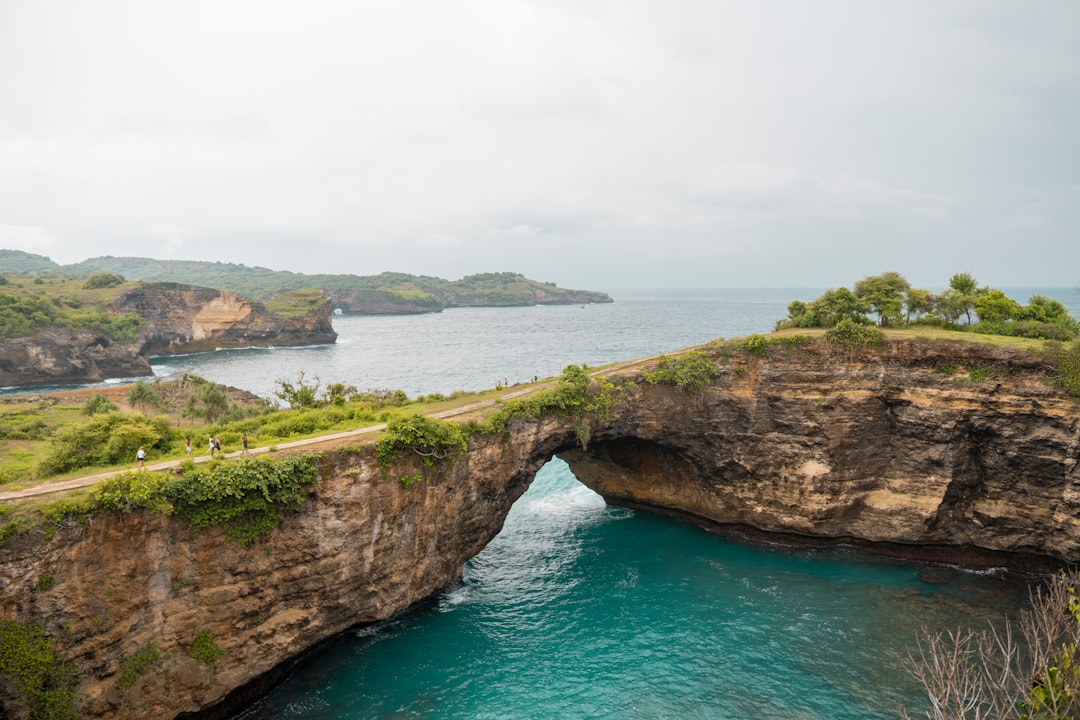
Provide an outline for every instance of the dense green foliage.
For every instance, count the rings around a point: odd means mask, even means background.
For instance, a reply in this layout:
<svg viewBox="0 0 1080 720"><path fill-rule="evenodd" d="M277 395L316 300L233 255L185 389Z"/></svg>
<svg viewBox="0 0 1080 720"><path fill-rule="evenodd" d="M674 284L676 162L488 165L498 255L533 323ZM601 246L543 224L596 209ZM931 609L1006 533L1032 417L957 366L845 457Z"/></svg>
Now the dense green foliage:
<svg viewBox="0 0 1080 720"><path fill-rule="evenodd" d="M586 365L569 365L564 370L555 389L535 393L525 398L512 400L482 422L471 421L464 426L466 434L487 434L504 431L510 422L517 418L529 418L538 419L548 417L564 419L574 419L579 441L584 449L588 444L593 425L614 417L617 412L619 402L625 390L625 386L617 385L602 377L590 379Z"/></svg>
<svg viewBox="0 0 1080 720"><path fill-rule="evenodd" d="M121 697L130 689L139 678L147 672L161 660L161 656L155 643L150 642L133 655L124 659L121 663L120 670L115 686Z"/></svg>
<svg viewBox="0 0 1080 720"><path fill-rule="evenodd" d="M182 482L176 482L170 488L175 515L193 528L224 527L227 536L242 544L249 544L277 527L285 513L297 510L307 497L307 488L317 482L319 454L307 453L268 458L246 458L222 464L201 465L185 468Z"/></svg>
<svg viewBox="0 0 1080 720"><path fill-rule="evenodd" d="M139 414L127 414L116 412L109 412L104 414L92 416L90 420L59 429L53 436L51 448L39 467L40 472L47 476L87 467L102 466L134 461L136 451L142 445L149 454L166 451L175 437L166 420Z"/></svg>
<svg viewBox="0 0 1080 720"><path fill-rule="evenodd" d="M111 273L97 273L89 277L83 284L83 288L90 290L107 288L119 286L126 281L122 276Z"/></svg>
<svg viewBox="0 0 1080 720"><path fill-rule="evenodd" d="M282 293L266 300L265 306L268 311L281 317L290 318L297 318L305 316L323 306L329 299L321 289L306 288Z"/></svg>
<svg viewBox="0 0 1080 720"><path fill-rule="evenodd" d="M101 311L84 311L73 308L54 297L21 295L0 292L0 337L12 338L29 336L42 330L58 328L74 332L88 331L101 333L112 339L120 341L131 341L137 339L145 322L134 312L119 315Z"/></svg>
<svg viewBox="0 0 1080 720"><path fill-rule="evenodd" d="M1071 344L1068 348L1058 347L1054 349L1052 360L1057 368L1052 379L1056 385L1066 390L1076 399L1080 399L1080 338Z"/></svg>
<svg viewBox="0 0 1080 720"><path fill-rule="evenodd" d="M163 472L129 472L108 479L95 486L92 495L98 509L126 511L142 510L173 514L194 530L222 526L230 539L246 545L269 533L279 524L285 513L297 510L306 498L309 487L317 482L319 455L311 453L266 457L250 457L224 463L215 462L201 465L187 464L179 477Z"/></svg>
<svg viewBox="0 0 1080 720"><path fill-rule="evenodd" d="M72 666L65 661L38 625L25 625L10 620L0 622L0 673L7 677L17 691L20 701L31 720L73 720L81 715L74 706L78 679Z"/></svg>
<svg viewBox="0 0 1080 720"><path fill-rule="evenodd" d="M433 277L388 272L373 276L338 274L310 275L228 263L165 260L131 257L99 257L61 268L53 265L57 272L84 277L94 273L109 272L144 281L169 281L194 284L227 290L247 299L266 301L285 291L317 288L328 293L336 291L355 295L359 305L404 307L435 310L450 306L531 304L538 301L571 302L611 302L607 294L561 289L552 284L530 280L517 273L485 273L473 275L454 281ZM6 269L0 257L0 272Z"/></svg>
<svg viewBox="0 0 1080 720"><path fill-rule="evenodd" d="M840 345L848 350L864 349L881 346L884 341L884 335L882 331L874 327L857 323L849 318L845 318L831 328L826 331L825 336L826 340Z"/></svg>
<svg viewBox="0 0 1080 720"><path fill-rule="evenodd" d="M1008 298L1002 290L978 286L974 277L966 273L957 273L950 277L948 288L939 294L912 287L901 274L887 272L880 275L867 277L855 283L854 292L844 288L829 290L809 303L796 300L789 304L787 317L777 322L776 328L830 328L845 320L862 324L870 323L870 315L877 315L877 324L883 327L901 327L907 325L925 325L990 334L1066 341L1078 336L1080 326L1061 302L1039 295L1032 296L1026 306Z"/></svg>
<svg viewBox="0 0 1080 720"><path fill-rule="evenodd" d="M208 629L205 629L196 634L191 645L187 646L187 651L190 656L200 661L213 667L216 666L217 660L226 654L224 650L219 646Z"/></svg>
<svg viewBox="0 0 1080 720"><path fill-rule="evenodd" d="M694 350L675 356L662 355L658 358L656 370L643 372L643 377L649 384L657 384L661 383L673 385L692 395L700 394L716 377L719 371L716 365L703 351ZM760 347L764 348L764 337L753 336L763 341Z"/></svg>
<svg viewBox="0 0 1080 720"><path fill-rule="evenodd" d="M463 454L467 448L466 439L459 424L419 415L410 415L391 421L376 444L376 454L380 468L385 472L395 463L407 455L411 454L419 457L422 464L427 467L434 467L436 461L452 460Z"/></svg>
<svg viewBox="0 0 1080 720"><path fill-rule="evenodd" d="M118 410L118 406L101 393L96 393L83 405L82 412L85 415L93 415L113 412Z"/></svg>

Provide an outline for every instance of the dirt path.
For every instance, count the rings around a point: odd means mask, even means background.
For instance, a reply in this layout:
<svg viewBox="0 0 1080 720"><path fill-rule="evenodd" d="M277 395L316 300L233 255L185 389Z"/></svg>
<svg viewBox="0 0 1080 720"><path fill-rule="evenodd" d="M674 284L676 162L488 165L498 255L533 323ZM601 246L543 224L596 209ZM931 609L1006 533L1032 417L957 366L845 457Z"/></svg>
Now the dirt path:
<svg viewBox="0 0 1080 720"><path fill-rule="evenodd" d="M44 484L29 488L0 493L0 501L13 500L86 487L103 480L132 470L132 467L67 480ZM259 455L270 451L272 446L277 451L334 444L343 440L381 431L386 428L385 422L372 426L305 439L249 449L248 455ZM433 413L426 413L428 417L443 419L464 415L493 406L497 400L485 400L457 408ZM590 376L605 375L649 362L658 356L651 356L592 371ZM498 400L506 400L524 396L553 386L556 381L549 381L504 394ZM186 461L177 459L146 465L146 470L165 470L177 467ZM208 462L211 458L207 455L193 456L192 460L196 463ZM242 451L234 451L221 455L225 458L242 457Z"/></svg>

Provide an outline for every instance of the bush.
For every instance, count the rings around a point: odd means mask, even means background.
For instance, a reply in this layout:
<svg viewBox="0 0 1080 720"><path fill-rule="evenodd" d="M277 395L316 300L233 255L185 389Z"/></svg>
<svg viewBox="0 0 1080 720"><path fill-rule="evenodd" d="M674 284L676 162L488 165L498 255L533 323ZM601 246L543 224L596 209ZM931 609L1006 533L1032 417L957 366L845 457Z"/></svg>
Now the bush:
<svg viewBox="0 0 1080 720"><path fill-rule="evenodd" d="M487 434L504 431L510 421L520 417L542 418L553 417L566 419L575 418L579 441L583 449L587 447L593 424L614 417L625 386L618 386L604 378L589 379L587 366L570 365L565 368L555 389L532 394L528 398L516 399L506 404L483 423L469 422L465 424L465 434Z"/></svg>
<svg viewBox="0 0 1080 720"><path fill-rule="evenodd" d="M83 405L82 412L86 416L118 411L118 406L104 395L100 393L96 393Z"/></svg>
<svg viewBox="0 0 1080 720"><path fill-rule="evenodd" d="M74 706L78 679L72 666L65 661L38 625L23 625L11 620L0 622L0 671L13 685L17 693L19 703L31 718L55 720L74 720L81 716Z"/></svg>
<svg viewBox="0 0 1080 720"><path fill-rule="evenodd" d="M386 473L390 466L409 454L417 455L426 467L433 467L438 460L452 460L464 453L468 447L460 426L454 423L417 415L410 415L390 422L381 438L376 442L376 454L380 468Z"/></svg>
<svg viewBox="0 0 1080 720"><path fill-rule="evenodd" d="M187 651L190 656L213 667L216 667L217 660L227 654L216 642L208 629L205 629L196 634L191 645L187 646Z"/></svg>
<svg viewBox="0 0 1080 720"><path fill-rule="evenodd" d="M712 383L719 371L716 366L703 351L694 350L675 357L663 355L658 358L656 371L643 371L643 378L650 384L667 384L674 385L689 394L696 395L703 391L705 387ZM760 346L763 353L766 346L763 336L757 335L750 338L757 338L761 341ZM760 345L755 342L752 347L756 348ZM756 354L754 350L749 351Z"/></svg>
<svg viewBox="0 0 1080 720"><path fill-rule="evenodd" d="M925 716L934 720L961 720L965 718L1018 718L1022 720L1065 720L1080 717L1080 600L1077 593L1080 577L1073 571L1032 596L1031 608L1021 611L1018 624L1006 621L1002 630L991 627L981 632L969 630L935 634L926 633L908 660L908 669L923 686L929 696L931 708Z"/></svg>
<svg viewBox="0 0 1080 720"><path fill-rule="evenodd" d="M1055 385L1067 391L1076 399L1080 399L1080 340L1076 340L1067 349L1059 346L1053 352L1056 369L1052 379Z"/></svg>
<svg viewBox="0 0 1080 720"><path fill-rule="evenodd" d="M998 335L1053 340L1065 342L1069 341L1076 337L1076 333L1070 328L1062 324L1042 322L1035 320L1023 320L1019 321L983 321L975 324L971 327L972 331L981 334Z"/></svg>
<svg viewBox="0 0 1080 720"><path fill-rule="evenodd" d="M191 527L197 529L221 525L229 538L243 545L248 545L277 527L285 513L297 510L306 499L308 487L317 482L320 455L312 453L286 455L270 458L246 458L225 464L199 465L186 468L183 477L170 484L165 490L172 501L173 513Z"/></svg>
<svg viewBox="0 0 1080 720"><path fill-rule="evenodd" d="M878 328L854 322L849 318L844 318L833 327L826 331L825 336L826 340L840 345L850 351L881 346L884 341L884 333Z"/></svg>
<svg viewBox="0 0 1080 720"><path fill-rule="evenodd" d="M172 439L172 431L165 420L138 414L109 413L95 416L88 422L60 429L54 437L51 448L39 469L43 475L51 475L87 467L132 462L139 447L144 446L149 452L168 450Z"/></svg>
<svg viewBox="0 0 1080 720"><path fill-rule="evenodd" d="M110 273L97 273L89 277L83 284L83 288L88 290L108 288L118 286L126 281L122 276Z"/></svg>
<svg viewBox="0 0 1080 720"><path fill-rule="evenodd" d="M161 660L161 656L154 642L150 642L133 655L124 659L121 663L120 671L115 686L121 697L132 687L137 680Z"/></svg>

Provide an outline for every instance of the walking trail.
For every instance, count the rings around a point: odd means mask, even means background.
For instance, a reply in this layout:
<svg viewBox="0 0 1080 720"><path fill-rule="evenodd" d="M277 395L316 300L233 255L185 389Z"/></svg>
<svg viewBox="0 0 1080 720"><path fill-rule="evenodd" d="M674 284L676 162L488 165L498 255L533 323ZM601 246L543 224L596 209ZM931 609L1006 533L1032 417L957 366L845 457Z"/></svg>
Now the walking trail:
<svg viewBox="0 0 1080 720"><path fill-rule="evenodd" d="M67 480L43 484L28 488L0 493L0 501L12 500L86 487L108 478L130 471L130 467ZM316 445L378 432L386 429L386 422L362 428L267 446L248 449L248 455L254 455L270 452L272 448L277 451ZM429 417L443 419L462 415L494 405L497 401L493 399L481 401L457 408L425 414ZM554 385L553 380L533 385L502 395L498 400L506 400L530 394ZM591 376L604 375L650 361L657 355L622 363L591 372ZM145 466L147 470L164 470L177 467L187 460L175 459ZM201 463L211 461L211 456L194 456L192 462ZM220 456L226 458L240 457L243 451L233 451Z"/></svg>

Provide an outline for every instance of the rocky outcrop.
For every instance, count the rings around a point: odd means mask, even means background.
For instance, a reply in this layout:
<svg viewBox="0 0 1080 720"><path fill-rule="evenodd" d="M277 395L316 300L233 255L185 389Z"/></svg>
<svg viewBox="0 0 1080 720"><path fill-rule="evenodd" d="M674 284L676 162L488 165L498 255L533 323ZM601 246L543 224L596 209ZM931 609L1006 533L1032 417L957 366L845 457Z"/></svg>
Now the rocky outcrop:
<svg viewBox="0 0 1080 720"><path fill-rule="evenodd" d="M1080 562L1080 404L1048 385L1045 362L1029 353L986 345L908 341L890 343L883 352L858 357L821 345L765 359L734 357L714 386L694 398L668 385L649 388L614 422L595 431L588 451L572 450L562 454L580 480L613 503L651 508L711 525L745 528L810 540L850 541L894 553L971 564L1052 567Z"/></svg>
<svg viewBox="0 0 1080 720"><path fill-rule="evenodd" d="M5 338L0 346L0 386L49 385L99 382L110 378L146 376L153 374L148 358L142 351L142 343L116 341L99 332L75 332L59 329L53 329L27 337Z"/></svg>
<svg viewBox="0 0 1080 720"><path fill-rule="evenodd" d="M332 343L337 339L331 320L334 304L329 300L301 318L286 318L270 313L262 303L246 301L228 292L193 286L156 283L144 285L123 295L112 304L111 311L118 313L135 313L144 319L144 330L136 340L128 342L111 339L103 332L77 332L54 328L21 338L6 338L0 346L0 386L54 385L99 382L107 379L149 376L153 374L149 358L155 355L198 352L223 348L310 345Z"/></svg>
<svg viewBox="0 0 1080 720"><path fill-rule="evenodd" d="M387 618L459 577L462 567L498 533L511 506L554 453L566 459L581 480L613 502L671 513L714 527L739 527L817 542L852 542L951 561L1050 567L1080 561L1080 407L1048 384L1036 358L989 347L904 342L866 357L831 351L826 346L773 352L768 358L731 354L716 382L699 395L641 382L630 386L616 416L592 423L588 450L579 449L576 421L518 418L500 435L471 439L468 452L455 462L424 471L423 481L406 486L393 479L421 467L408 460L384 476L370 446L326 451L319 480L306 503L266 539L247 549L232 545L216 529L193 535L167 515L105 513L48 538L22 534L0 548L0 617L40 624L61 643L80 671L86 714L99 717L170 717L198 711L209 717L274 673L284 662L350 626ZM117 685L122 664L152 642L163 658L122 693ZM225 651L214 665L194 659L186 650L203 631Z"/></svg>
<svg viewBox="0 0 1080 720"><path fill-rule="evenodd" d="M135 312L146 320L147 328L143 338L143 352L149 355L158 355L197 352L222 348L311 345L333 343L337 336L331 321L333 306L329 300L312 312L300 318L284 318L270 313L262 303L244 300L229 292L194 286L157 283L151 283L125 294L112 305L117 313Z"/></svg>

